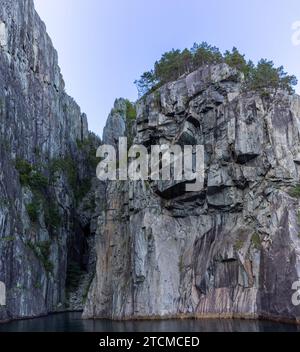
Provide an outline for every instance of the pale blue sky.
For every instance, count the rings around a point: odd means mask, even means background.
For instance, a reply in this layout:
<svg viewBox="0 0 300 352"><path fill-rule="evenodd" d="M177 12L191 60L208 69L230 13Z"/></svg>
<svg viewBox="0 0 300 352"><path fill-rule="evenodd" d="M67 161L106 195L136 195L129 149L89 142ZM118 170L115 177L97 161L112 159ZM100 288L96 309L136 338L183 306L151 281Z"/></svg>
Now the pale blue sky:
<svg viewBox="0 0 300 352"><path fill-rule="evenodd" d="M262 57L271 59L278 65L283 64L288 72L295 74L300 80L300 46L292 46L292 24L296 21L300 21L300 0L148 0L34 0L38 12L45 23L59 55L59 61L66 84L67 91L88 115L90 129L101 135L108 114L116 97L122 97L137 100L137 92L133 83L143 72L152 68L153 64L164 52L173 48L190 48L194 42L206 41L219 47L222 51L237 46L247 57L256 61Z"/></svg>

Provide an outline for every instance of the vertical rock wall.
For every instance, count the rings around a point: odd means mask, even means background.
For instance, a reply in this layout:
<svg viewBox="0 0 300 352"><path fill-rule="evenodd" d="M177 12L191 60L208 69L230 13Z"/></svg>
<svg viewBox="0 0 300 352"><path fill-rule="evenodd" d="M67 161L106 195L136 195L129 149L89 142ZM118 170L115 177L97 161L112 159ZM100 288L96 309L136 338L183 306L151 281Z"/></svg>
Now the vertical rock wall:
<svg viewBox="0 0 300 352"><path fill-rule="evenodd" d="M226 64L203 67L187 76L166 85L137 102L137 113L135 142L147 146L166 143L183 145L202 144L205 149L205 187L203 191L192 193L185 191L184 183L148 182L113 182L109 184L106 193L106 209L98 219L97 246L97 271L85 306L84 317L110 318L114 319L180 317L266 317L285 320L300 321L300 309L292 304L292 284L300 275L299 173L300 141L300 96L279 92L262 96L257 92L244 92L242 88L243 76Z"/></svg>
<svg viewBox="0 0 300 352"><path fill-rule="evenodd" d="M95 172L94 152L99 140L88 132L87 119L74 100L65 93L63 80L58 64L57 54L46 31L45 26L35 11L32 0L0 0L0 201L0 281L5 282L7 295L7 305L0 308L0 320L35 316L65 308L66 296L66 279L68 262L75 257L74 251L82 258L86 241L83 225L76 214L78 207L90 188L89 183ZM78 258L78 264L84 268L84 264Z"/></svg>

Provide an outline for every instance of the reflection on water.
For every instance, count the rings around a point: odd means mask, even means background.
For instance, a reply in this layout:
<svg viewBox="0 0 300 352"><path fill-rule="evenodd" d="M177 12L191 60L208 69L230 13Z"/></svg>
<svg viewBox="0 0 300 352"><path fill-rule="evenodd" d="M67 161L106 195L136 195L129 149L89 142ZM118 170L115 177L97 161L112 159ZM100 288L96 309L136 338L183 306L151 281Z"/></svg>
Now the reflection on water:
<svg viewBox="0 0 300 352"><path fill-rule="evenodd" d="M300 331L300 326L265 321L227 320L210 319L200 320L174 320L152 321L137 321L115 322L107 320L81 320L81 312L73 312L69 313L55 314L49 316L40 318L10 322L11 323L0 324L0 332L84 332L288 332L295 332Z"/></svg>

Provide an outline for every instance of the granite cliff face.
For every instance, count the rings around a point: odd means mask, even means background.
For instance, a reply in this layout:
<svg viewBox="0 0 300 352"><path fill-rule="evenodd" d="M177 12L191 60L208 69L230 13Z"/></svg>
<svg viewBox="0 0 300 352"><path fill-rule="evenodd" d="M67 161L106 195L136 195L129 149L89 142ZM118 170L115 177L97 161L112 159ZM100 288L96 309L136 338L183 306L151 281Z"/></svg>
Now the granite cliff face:
<svg viewBox="0 0 300 352"><path fill-rule="evenodd" d="M164 143L185 145L202 144L205 148L205 189L201 192L187 193L181 183L141 182L109 182L106 191L106 206L98 220L96 241L97 271L89 293L84 313L85 318L110 318L114 319L180 317L262 317L300 321L300 309L292 304L292 283L300 277L300 244L299 199L296 185L299 181L300 161L300 97L280 91L262 95L257 92L243 92L243 75L225 64L204 67L161 88L138 101L136 126L135 143L147 146ZM105 133L111 134L111 120L117 122L118 116L110 117ZM123 119L116 131L125 131ZM104 135L104 140L112 140L109 136Z"/></svg>
<svg viewBox="0 0 300 352"><path fill-rule="evenodd" d="M88 272L94 261L89 256L89 245L92 241L87 238L93 231L92 217L95 200L93 189L97 186L90 184L95 172L93 157L99 140L88 132L87 119L73 99L65 93L63 80L57 61L57 54L46 31L45 26L35 11L32 0L0 0L0 176L0 281L6 283L6 306L0 308L0 320L37 316L53 311L65 309L68 300L66 282L70 281L70 291L74 291L74 281L80 281L80 271ZM85 277L86 286L89 280Z"/></svg>
<svg viewBox="0 0 300 352"><path fill-rule="evenodd" d="M35 12L32 0L0 0L0 266L0 281L6 285L6 306L0 306L0 320L37 316L55 311L85 307L83 318L131 319L177 317L265 317L284 320L300 321L300 308L292 304L292 283L300 277L299 173L300 169L300 97L281 91L265 93L243 91L243 75L225 64L207 66L162 87L136 102L137 117L134 122L128 111L128 101L118 98L108 120L103 137L104 143L116 145L119 136L128 136L130 143L142 144L149 148L154 144L205 145L205 188L200 192L185 192L185 182L110 182L103 184L95 179L95 149L101 141L88 131L87 119L73 99L66 94L55 51L43 23Z"/></svg>

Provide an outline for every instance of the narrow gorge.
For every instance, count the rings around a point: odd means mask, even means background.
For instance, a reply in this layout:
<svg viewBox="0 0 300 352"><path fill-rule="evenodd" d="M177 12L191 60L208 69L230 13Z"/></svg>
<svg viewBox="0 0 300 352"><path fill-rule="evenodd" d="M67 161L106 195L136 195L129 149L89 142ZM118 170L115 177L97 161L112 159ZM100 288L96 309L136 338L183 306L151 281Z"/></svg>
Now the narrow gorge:
<svg viewBox="0 0 300 352"><path fill-rule="evenodd" d="M45 26L34 9L33 0L0 0L0 186L0 281L6 284L6 306L0 306L0 320L39 316L52 312L68 309L82 309L83 301L93 276L95 265L93 237L96 227L96 217L98 205L95 176L96 161L96 150L100 142L96 136L88 131L87 118L80 110L76 102L65 93L64 82L58 66L57 54L46 31Z"/></svg>
<svg viewBox="0 0 300 352"><path fill-rule="evenodd" d="M117 99L107 121L102 140L88 130L87 118L73 99L67 95L58 63L57 54L42 22L35 10L32 0L0 1L0 280L6 287L6 305L0 307L0 321L39 316L66 310L83 310L83 319L109 318L117 320L179 318L265 318L300 323L300 307L292 304L292 284L300 278L300 97L284 89L272 90L266 94L253 90L244 90L245 74L225 63L205 65L145 94L134 105L125 99ZM154 145L203 145L205 153L205 186L201 192L186 192L186 182L144 181L99 181L96 176L97 157L95 152L101 143L117 146L118 138L127 136L129 143L143 145L149 149Z"/></svg>

